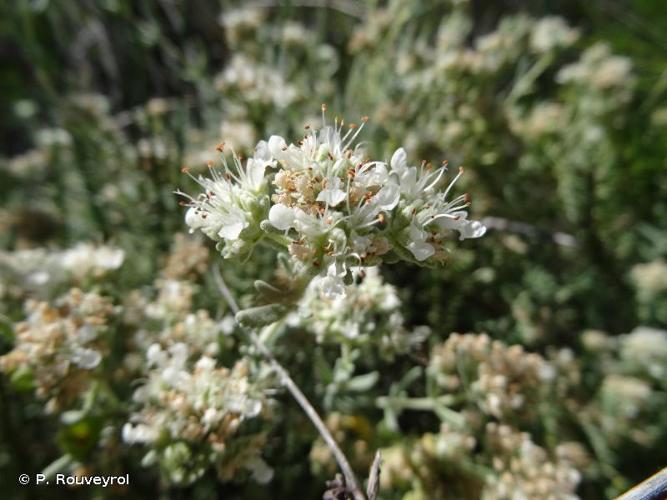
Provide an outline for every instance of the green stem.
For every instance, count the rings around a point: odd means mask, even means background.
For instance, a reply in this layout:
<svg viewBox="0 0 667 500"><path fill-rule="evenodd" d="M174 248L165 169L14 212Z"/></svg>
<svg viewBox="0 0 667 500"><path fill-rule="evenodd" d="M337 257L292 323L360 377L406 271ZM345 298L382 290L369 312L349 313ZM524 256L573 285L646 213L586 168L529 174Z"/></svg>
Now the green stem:
<svg viewBox="0 0 667 500"><path fill-rule="evenodd" d="M287 248L293 242L292 239L287 236L270 232L266 232L262 238L267 238L271 241L277 243L281 248Z"/></svg>
<svg viewBox="0 0 667 500"><path fill-rule="evenodd" d="M393 409L405 410L428 411L435 411L435 408L439 406L446 406L455 403L456 399L454 396L447 395L436 398L431 398L425 397L419 398L397 397L386 396L377 398L377 405L382 408L389 407Z"/></svg>
<svg viewBox="0 0 667 500"><path fill-rule="evenodd" d="M279 363L254 330L239 325L257 350L277 374L283 385L290 393L311 421L331 451L343 473L347 489L355 500L366 500L348 460L337 444L334 438L322 419L304 394L291 377L286 369ZM237 314L240 310L230 291L216 267L216 272L214 276L221 293L234 313Z"/></svg>

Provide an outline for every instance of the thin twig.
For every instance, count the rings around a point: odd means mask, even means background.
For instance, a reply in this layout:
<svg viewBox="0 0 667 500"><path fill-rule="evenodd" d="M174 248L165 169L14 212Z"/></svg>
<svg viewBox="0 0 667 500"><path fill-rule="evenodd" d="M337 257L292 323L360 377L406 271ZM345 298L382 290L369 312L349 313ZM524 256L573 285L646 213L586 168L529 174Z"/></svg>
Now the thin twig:
<svg viewBox="0 0 667 500"><path fill-rule="evenodd" d="M379 450L377 450L373 462L370 469L368 482L366 494L367 494L368 500L377 500L379 492L380 485L381 463L382 463L381 454Z"/></svg>
<svg viewBox="0 0 667 500"><path fill-rule="evenodd" d="M323 421L305 395L296 384L287 371L275 358L268 348L262 343L254 331L246 329L240 325L258 351L269 363L279 376L282 383L291 394L309 418L333 454L345 478L347 488L353 495L356 500L366 500L359 486L356 477L347 459ZM222 295L234 313L238 313L240 309L224 280L217 266L214 266L214 279Z"/></svg>

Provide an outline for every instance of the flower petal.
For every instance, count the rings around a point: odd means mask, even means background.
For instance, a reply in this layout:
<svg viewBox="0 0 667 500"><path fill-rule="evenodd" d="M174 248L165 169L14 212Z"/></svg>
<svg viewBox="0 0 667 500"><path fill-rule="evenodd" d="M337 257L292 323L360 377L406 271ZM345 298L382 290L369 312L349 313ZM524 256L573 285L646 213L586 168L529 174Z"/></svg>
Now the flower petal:
<svg viewBox="0 0 667 500"><path fill-rule="evenodd" d="M390 165L393 170L400 172L407 168L407 156L406 151L402 148L398 148L394 153L390 161Z"/></svg>
<svg viewBox="0 0 667 500"><path fill-rule="evenodd" d="M295 216L293 209L281 204L277 204L272 206L269 212L269 220L273 226L280 230L286 230L294 226Z"/></svg>
<svg viewBox="0 0 667 500"><path fill-rule="evenodd" d="M280 160L285 157L285 150L287 147L286 141L282 137L274 135L269 138L268 145L268 149L272 157Z"/></svg>

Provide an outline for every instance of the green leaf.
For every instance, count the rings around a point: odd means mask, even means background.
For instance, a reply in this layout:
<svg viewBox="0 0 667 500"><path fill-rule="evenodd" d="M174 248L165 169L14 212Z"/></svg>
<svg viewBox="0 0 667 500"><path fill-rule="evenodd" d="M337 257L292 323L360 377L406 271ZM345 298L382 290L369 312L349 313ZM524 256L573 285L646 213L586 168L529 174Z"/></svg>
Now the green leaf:
<svg viewBox="0 0 667 500"><path fill-rule="evenodd" d="M379 372L376 371L354 377L347 382L346 387L349 391L362 392L370 390L377 382L379 379Z"/></svg>
<svg viewBox="0 0 667 500"><path fill-rule="evenodd" d="M286 306L278 304L267 305L249 308L239 311L236 315L236 321L242 326L250 328L256 328L269 325L279 320L287 313L288 309Z"/></svg>

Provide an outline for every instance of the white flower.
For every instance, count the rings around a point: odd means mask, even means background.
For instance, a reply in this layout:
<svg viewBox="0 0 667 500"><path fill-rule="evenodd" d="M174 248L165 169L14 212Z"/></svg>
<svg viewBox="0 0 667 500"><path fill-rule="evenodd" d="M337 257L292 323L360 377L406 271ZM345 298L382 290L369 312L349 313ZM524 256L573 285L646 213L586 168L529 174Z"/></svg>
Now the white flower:
<svg viewBox="0 0 667 500"><path fill-rule="evenodd" d="M456 230L460 234L459 239L462 240L472 238L478 238L482 236L486 233L486 228L480 221L475 221L467 220L467 212L463 211L456 211L445 217L441 217L435 220L436 224L442 229Z"/></svg>
<svg viewBox="0 0 667 500"><path fill-rule="evenodd" d="M153 344L149 346L146 356L149 366L161 366L165 364L167 360L167 353L162 350L160 344Z"/></svg>
<svg viewBox="0 0 667 500"><path fill-rule="evenodd" d="M296 216L295 211L291 208L281 204L277 204L272 206L269 212L269 220L273 226L280 230L287 230L295 226L294 225Z"/></svg>
<svg viewBox="0 0 667 500"><path fill-rule="evenodd" d="M220 420L220 412L213 408L208 408L204 413L202 418L202 422L209 428Z"/></svg>
<svg viewBox="0 0 667 500"><path fill-rule="evenodd" d="M300 209L295 209L295 217L294 226L297 230L299 232L311 238L316 238L327 233L334 225L334 220L326 210L321 216L316 216L308 214Z"/></svg>
<svg viewBox="0 0 667 500"><path fill-rule="evenodd" d="M237 155L233 153L232 164L228 164L224 156L222 160L224 172L221 173L211 167L211 178L193 177L204 190L195 199L183 193L177 192L189 199L189 209L186 214L185 221L191 231L200 230L211 239L224 242L223 255L228 256L243 252L247 247L251 248L261 235L259 225L265 216L265 207L268 207L268 187L265 173L267 168L273 165L274 161L270 155L268 143L261 141L255 149L255 156L248 159L244 168ZM247 228L246 238L240 237Z"/></svg>
<svg viewBox="0 0 667 500"><path fill-rule="evenodd" d="M360 229L376 224L379 220L377 218L381 211L390 211L394 209L400 200L400 194L399 187L393 183L389 183L380 189L377 193L367 200L361 200L358 205L353 211L350 217L352 225Z"/></svg>
<svg viewBox="0 0 667 500"><path fill-rule="evenodd" d="M102 358L101 354L97 350L85 348L75 347L69 360L78 366L85 369L93 369L98 366Z"/></svg>
<svg viewBox="0 0 667 500"><path fill-rule="evenodd" d="M409 242L406 246L412 253L418 261L423 261L432 256L435 252L434 246L426 242L428 236L427 232L420 229L413 223L409 228Z"/></svg>
<svg viewBox="0 0 667 500"><path fill-rule="evenodd" d="M407 163L407 154L404 148L398 148L394 153L390 161L390 165L393 171L397 172L400 175L408 168Z"/></svg>
<svg viewBox="0 0 667 500"><path fill-rule="evenodd" d="M407 200L412 200L432 191L438 184L446 171L443 167L435 170L430 170L423 165L420 169L407 166L406 153L403 148L399 148L393 155L390 164L393 172L397 174L401 193Z"/></svg>
<svg viewBox="0 0 667 500"><path fill-rule="evenodd" d="M281 136L274 135L269 138L268 144L268 148L271 155L274 158L281 160L284 158L287 147L287 143Z"/></svg>
<svg viewBox="0 0 667 500"><path fill-rule="evenodd" d="M216 364L215 360L208 356L202 356L195 365L195 369L203 371L210 371L214 369Z"/></svg>
<svg viewBox="0 0 667 500"><path fill-rule="evenodd" d="M336 177L328 177L326 180L326 187L317 195L316 201L321 201L332 207L336 206L346 199L347 195L346 192L340 189L342 183L340 178Z"/></svg>
<svg viewBox="0 0 667 500"><path fill-rule="evenodd" d="M443 190L440 185L447 168L433 169L424 164L419 168L408 166L405 152L401 147L393 154L390 164L392 173L399 183L402 203L406 205L403 213L411 219L410 224L403 234L406 248L411 251L418 261L424 261L433 256L440 259L442 254L438 252L441 239L449 230L459 231L459 240L482 237L487 229L481 222L468 220L466 209L470 203L467 195L462 195L450 201L447 198L450 191L463 173L463 168Z"/></svg>
<svg viewBox="0 0 667 500"><path fill-rule="evenodd" d="M342 270L338 272L336 262L332 262L328 267L326 276L322 278L319 282L320 291L325 298L332 299L345 295L345 285L343 279L347 273L347 271L344 265L342 265Z"/></svg>
<svg viewBox="0 0 667 500"><path fill-rule="evenodd" d="M123 441L129 444L141 443L145 443L153 441L157 438L157 434L155 430L143 424L133 425L130 423L124 423L122 430Z"/></svg>

